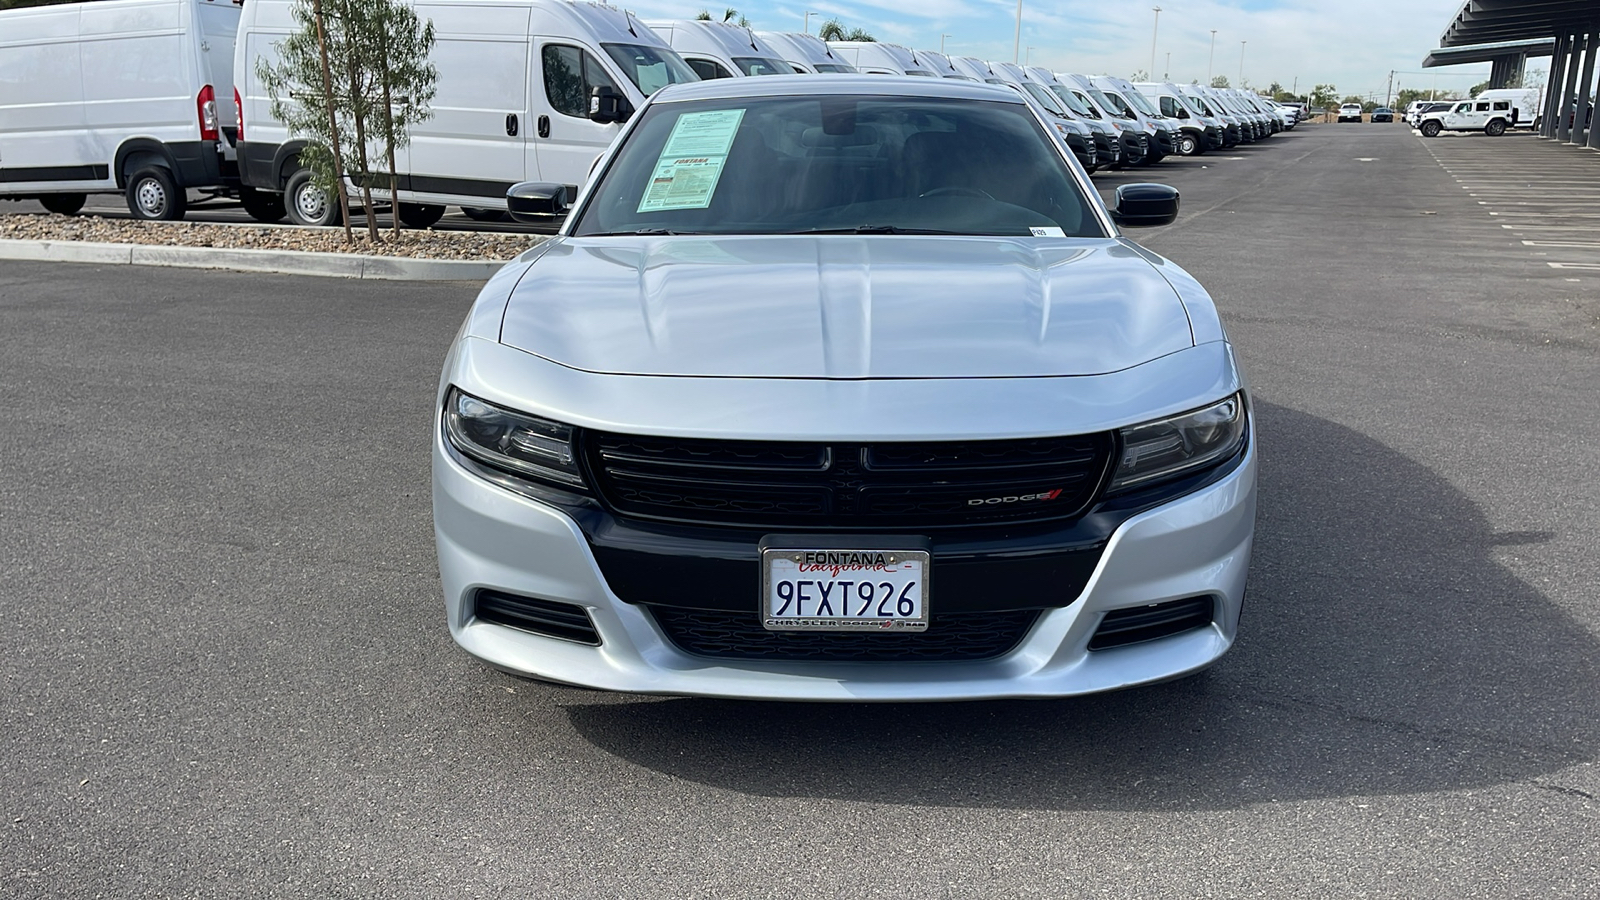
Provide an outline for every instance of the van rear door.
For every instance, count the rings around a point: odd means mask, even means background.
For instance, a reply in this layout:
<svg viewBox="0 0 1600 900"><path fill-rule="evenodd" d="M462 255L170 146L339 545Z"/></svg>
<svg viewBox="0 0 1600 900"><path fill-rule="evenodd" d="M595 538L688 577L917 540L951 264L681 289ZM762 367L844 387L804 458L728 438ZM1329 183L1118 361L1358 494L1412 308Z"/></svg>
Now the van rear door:
<svg viewBox="0 0 1600 900"><path fill-rule="evenodd" d="M397 161L397 168L407 173L400 186L424 202L467 202L474 206L504 209L506 191L529 174L525 162L525 145L529 131L527 93L529 59L527 7L455 5L418 3L415 9L421 19L434 21L436 40L430 58L437 71L436 93L430 105L432 117L410 127L410 144Z"/></svg>
<svg viewBox="0 0 1600 900"><path fill-rule="evenodd" d="M236 142L237 111L232 98L234 83L233 73L236 37L239 30L241 6L231 0L198 0L196 17L200 39L201 81L213 86L219 122L231 145Z"/></svg>

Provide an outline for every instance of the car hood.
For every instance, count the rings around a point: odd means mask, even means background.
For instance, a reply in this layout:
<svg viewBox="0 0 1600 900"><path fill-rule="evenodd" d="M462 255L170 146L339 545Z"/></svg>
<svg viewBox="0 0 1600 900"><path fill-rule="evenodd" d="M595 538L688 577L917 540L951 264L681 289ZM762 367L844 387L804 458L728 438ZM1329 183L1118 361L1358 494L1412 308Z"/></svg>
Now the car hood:
<svg viewBox="0 0 1600 900"><path fill-rule="evenodd" d="M632 237L558 238L538 257L514 288L504 311L501 342L568 367L600 373L680 376L845 379L1021 377L1088 375L1119 371L1194 345L1187 312L1175 291L1143 252L1116 239L873 236Z"/></svg>

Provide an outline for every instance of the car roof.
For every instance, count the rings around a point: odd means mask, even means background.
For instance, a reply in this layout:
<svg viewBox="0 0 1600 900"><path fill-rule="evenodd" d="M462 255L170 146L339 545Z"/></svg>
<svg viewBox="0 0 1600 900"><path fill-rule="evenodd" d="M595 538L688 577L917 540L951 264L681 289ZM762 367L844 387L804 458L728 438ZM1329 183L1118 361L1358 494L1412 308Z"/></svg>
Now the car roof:
<svg viewBox="0 0 1600 900"><path fill-rule="evenodd" d="M1026 104L1021 95L1009 87L950 79L915 76L876 75L869 78L848 74L822 74L719 79L670 85L653 94L653 102L679 102L692 100L821 94L879 96L946 97Z"/></svg>

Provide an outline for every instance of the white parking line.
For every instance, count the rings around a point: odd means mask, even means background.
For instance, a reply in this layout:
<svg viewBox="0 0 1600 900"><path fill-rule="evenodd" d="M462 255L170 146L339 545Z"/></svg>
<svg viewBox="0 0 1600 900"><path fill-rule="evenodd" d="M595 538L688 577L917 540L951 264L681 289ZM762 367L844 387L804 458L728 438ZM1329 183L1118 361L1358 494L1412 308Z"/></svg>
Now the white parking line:
<svg viewBox="0 0 1600 900"><path fill-rule="evenodd" d="M1550 247L1578 248L1591 249L1600 249L1600 243L1592 242L1535 241L1529 240L1525 240L1521 242L1527 246Z"/></svg>

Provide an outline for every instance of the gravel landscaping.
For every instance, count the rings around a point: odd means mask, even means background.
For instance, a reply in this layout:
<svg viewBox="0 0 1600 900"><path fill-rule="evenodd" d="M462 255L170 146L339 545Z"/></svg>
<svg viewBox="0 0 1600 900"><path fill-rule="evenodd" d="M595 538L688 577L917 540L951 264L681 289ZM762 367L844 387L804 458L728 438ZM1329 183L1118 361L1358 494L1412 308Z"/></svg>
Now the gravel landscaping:
<svg viewBox="0 0 1600 900"><path fill-rule="evenodd" d="M35 240L340 253L442 260L508 260L547 238L541 235L403 229L398 240L387 230L376 244L367 239L365 229L356 229L354 243L345 243L343 229L264 225L235 225L182 222L159 222L48 214L0 214L0 240Z"/></svg>

